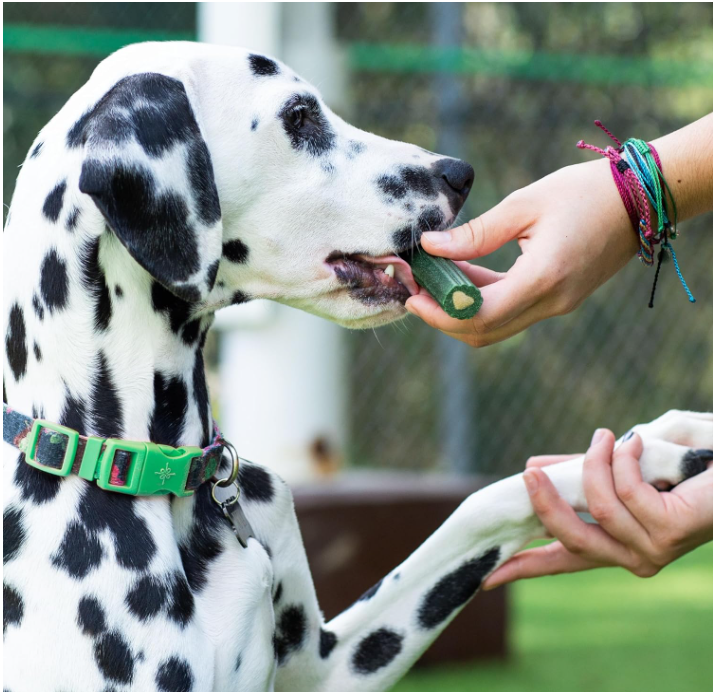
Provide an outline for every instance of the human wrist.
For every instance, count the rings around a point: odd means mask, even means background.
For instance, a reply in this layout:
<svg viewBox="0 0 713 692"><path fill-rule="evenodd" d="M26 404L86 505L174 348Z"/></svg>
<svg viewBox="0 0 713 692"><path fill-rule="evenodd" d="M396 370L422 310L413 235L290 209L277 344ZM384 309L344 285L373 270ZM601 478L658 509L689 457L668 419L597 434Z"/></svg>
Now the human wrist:
<svg viewBox="0 0 713 692"><path fill-rule="evenodd" d="M687 219L713 210L713 115L709 115L677 131L652 141L661 159L663 172L677 207L679 221Z"/></svg>

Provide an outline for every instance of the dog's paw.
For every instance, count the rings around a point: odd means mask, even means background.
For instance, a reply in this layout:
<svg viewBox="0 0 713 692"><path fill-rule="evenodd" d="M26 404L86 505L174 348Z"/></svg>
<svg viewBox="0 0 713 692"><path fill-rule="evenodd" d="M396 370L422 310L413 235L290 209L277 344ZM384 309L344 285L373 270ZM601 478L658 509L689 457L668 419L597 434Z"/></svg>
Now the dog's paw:
<svg viewBox="0 0 713 692"><path fill-rule="evenodd" d="M640 461L640 465L643 479L661 490L666 490L706 470L713 461L713 449L697 449L654 438L644 439L644 448Z"/></svg>
<svg viewBox="0 0 713 692"><path fill-rule="evenodd" d="M662 440L695 449L708 449L713 448L713 413L701 413L686 411L672 410L649 423L635 426L632 431L638 433L645 442L649 439Z"/></svg>
<svg viewBox="0 0 713 692"><path fill-rule="evenodd" d="M713 464L713 449L690 449L684 456L682 464L682 472L684 476L684 480L700 474Z"/></svg>

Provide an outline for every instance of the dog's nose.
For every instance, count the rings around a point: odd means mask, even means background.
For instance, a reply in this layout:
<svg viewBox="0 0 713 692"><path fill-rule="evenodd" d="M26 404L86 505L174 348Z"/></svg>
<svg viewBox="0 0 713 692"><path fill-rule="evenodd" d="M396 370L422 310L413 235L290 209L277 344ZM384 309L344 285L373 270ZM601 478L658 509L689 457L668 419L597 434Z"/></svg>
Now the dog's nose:
<svg viewBox="0 0 713 692"><path fill-rule="evenodd" d="M465 201L472 187L474 179L474 170L472 166L464 161L456 159L445 159L437 165L438 173L451 189L455 192Z"/></svg>

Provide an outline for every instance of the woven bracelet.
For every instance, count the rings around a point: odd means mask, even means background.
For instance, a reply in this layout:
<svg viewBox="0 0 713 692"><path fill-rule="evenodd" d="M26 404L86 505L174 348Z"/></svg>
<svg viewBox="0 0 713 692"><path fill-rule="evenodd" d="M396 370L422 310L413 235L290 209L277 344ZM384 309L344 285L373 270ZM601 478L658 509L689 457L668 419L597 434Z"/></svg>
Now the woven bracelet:
<svg viewBox="0 0 713 692"><path fill-rule="evenodd" d="M652 266L654 262L654 245L661 244L649 305L652 309L661 265L668 253L672 260L678 277L691 303L695 300L682 275L675 252L669 241L678 237L677 222L677 211L675 201L663 174L661 160L653 145L642 140L631 138L622 143L597 119L594 124L600 128L616 143L617 147L608 146L604 149L587 144L582 139L576 144L580 148L592 150L608 159L615 184L639 241L638 257L645 266ZM651 207L656 214L658 220L656 228L652 227Z"/></svg>

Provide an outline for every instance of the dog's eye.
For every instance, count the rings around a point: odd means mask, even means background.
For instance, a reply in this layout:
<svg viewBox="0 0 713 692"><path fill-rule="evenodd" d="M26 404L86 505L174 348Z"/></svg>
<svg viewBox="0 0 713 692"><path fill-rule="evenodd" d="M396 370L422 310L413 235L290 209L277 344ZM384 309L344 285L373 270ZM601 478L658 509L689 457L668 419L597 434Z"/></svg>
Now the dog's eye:
<svg viewBox="0 0 713 692"><path fill-rule="evenodd" d="M303 108L298 108L293 111L291 115L292 123L293 127L298 128L296 129L302 128L305 123L306 115L306 110Z"/></svg>

